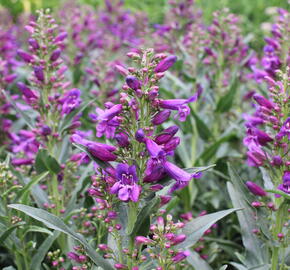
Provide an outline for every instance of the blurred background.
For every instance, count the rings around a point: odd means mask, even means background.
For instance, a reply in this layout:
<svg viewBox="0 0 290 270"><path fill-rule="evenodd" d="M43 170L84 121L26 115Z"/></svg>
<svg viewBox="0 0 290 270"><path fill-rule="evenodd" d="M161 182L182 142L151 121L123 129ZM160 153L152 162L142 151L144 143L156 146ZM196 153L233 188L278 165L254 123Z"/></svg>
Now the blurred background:
<svg viewBox="0 0 290 270"><path fill-rule="evenodd" d="M248 21L250 27L253 24L259 24L262 22L267 20L267 11L266 9L272 6L287 8L287 0L196 0L196 4L203 10L206 18L210 20L212 12L223 7L227 7L234 13L244 14ZM14 16L16 16L20 13L34 11L41 8L48 8L57 9L65 0L0 0L0 6L3 6L9 9ZM156 23L161 22L165 12L166 12L168 5L168 0L124 0L125 5L130 9L135 10L141 10L147 13L152 23ZM104 0L77 0L81 4L88 4L97 7L103 4Z"/></svg>

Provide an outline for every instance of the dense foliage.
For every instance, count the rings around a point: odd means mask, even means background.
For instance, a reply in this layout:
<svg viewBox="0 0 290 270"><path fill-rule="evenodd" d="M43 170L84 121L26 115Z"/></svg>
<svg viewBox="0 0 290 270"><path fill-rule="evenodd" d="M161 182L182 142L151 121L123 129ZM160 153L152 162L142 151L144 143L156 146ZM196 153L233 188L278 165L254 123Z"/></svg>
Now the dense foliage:
<svg viewBox="0 0 290 270"><path fill-rule="evenodd" d="M19 7L2 2L11 9L0 9L0 139L1 143L0 162L0 268L8 270L53 269L57 270L114 269L141 270L193 269L284 270L290 269L289 201L290 197L290 16L285 3L262 10L264 15L254 16L254 5L247 12L225 1L213 11L191 0L162 1L153 18L147 10L157 4L152 3L141 12L137 4L115 0L99 1L61 2L52 9L33 10L40 3L26 0Z"/></svg>

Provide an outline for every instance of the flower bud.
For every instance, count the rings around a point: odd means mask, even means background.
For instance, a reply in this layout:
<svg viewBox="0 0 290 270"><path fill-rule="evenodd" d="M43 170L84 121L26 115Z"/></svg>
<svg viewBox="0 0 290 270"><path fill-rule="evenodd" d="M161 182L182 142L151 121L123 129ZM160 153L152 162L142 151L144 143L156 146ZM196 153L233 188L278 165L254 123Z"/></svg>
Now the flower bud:
<svg viewBox="0 0 290 270"><path fill-rule="evenodd" d="M176 245L182 242L186 239L186 235L185 234L181 234L176 236L172 239L171 238L171 243L172 245Z"/></svg>
<svg viewBox="0 0 290 270"><path fill-rule="evenodd" d="M253 182L249 181L247 181L246 184L247 187L251 193L257 196L266 196L267 194L263 188Z"/></svg>
<svg viewBox="0 0 290 270"><path fill-rule="evenodd" d="M55 61L60 57L61 53L61 49L57 48L57 49L53 51L50 57L50 59L53 63Z"/></svg>
<svg viewBox="0 0 290 270"><path fill-rule="evenodd" d="M177 263L183 260L188 256L190 255L190 252L188 251L181 251L183 252L178 252L172 259L173 262L176 263Z"/></svg>
<svg viewBox="0 0 290 270"><path fill-rule="evenodd" d="M129 144L129 139L127 135L123 133L119 133L115 135L115 138L117 142L120 147L127 147L130 143Z"/></svg>
<svg viewBox="0 0 290 270"><path fill-rule="evenodd" d="M17 52L17 53L25 62L29 63L33 60L33 56L26 52L26 51L19 49Z"/></svg>
<svg viewBox="0 0 290 270"><path fill-rule="evenodd" d="M45 80L44 75L43 68L40 66L34 66L34 72L35 76L39 81L43 82Z"/></svg>
<svg viewBox="0 0 290 270"><path fill-rule="evenodd" d="M165 72L167 70L177 61L177 57L173 55L171 55L169 56L164 59L160 61L154 70L155 73Z"/></svg>
<svg viewBox="0 0 290 270"><path fill-rule="evenodd" d="M144 129L139 129L135 134L135 138L139 143L140 141L140 143L145 141L145 134L143 130Z"/></svg>
<svg viewBox="0 0 290 270"><path fill-rule="evenodd" d="M167 110L164 110L159 112L154 116L152 120L152 124L157 125L159 125L163 123L170 117L171 111L166 109Z"/></svg>
<svg viewBox="0 0 290 270"><path fill-rule="evenodd" d="M140 89L141 87L141 82L134 76L131 75L126 77L126 82L129 87L134 90Z"/></svg>
<svg viewBox="0 0 290 270"><path fill-rule="evenodd" d="M147 238L143 236L136 236L135 239L136 244L138 245L145 244L145 245L152 244L153 242L152 240Z"/></svg>

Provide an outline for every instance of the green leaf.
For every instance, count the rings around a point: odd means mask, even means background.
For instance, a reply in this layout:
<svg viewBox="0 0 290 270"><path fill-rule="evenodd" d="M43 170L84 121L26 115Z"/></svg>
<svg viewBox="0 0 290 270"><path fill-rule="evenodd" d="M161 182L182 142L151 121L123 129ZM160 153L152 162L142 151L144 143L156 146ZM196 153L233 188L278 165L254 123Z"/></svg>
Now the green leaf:
<svg viewBox="0 0 290 270"><path fill-rule="evenodd" d="M38 152L38 153L35 160L35 166L36 170L39 174L44 172L47 171L51 172L52 173L57 174L60 172L61 168L58 162L55 158L50 155L46 149L40 149Z"/></svg>
<svg viewBox="0 0 290 270"><path fill-rule="evenodd" d="M204 260L202 259L198 253L194 251L190 251L190 255L186 258L187 262L195 268L193 269L208 270L212 270L212 269L208 263Z"/></svg>
<svg viewBox="0 0 290 270"><path fill-rule="evenodd" d="M93 168L93 166L92 162L89 164L88 164L78 181L74 189L71 193L71 197L67 207L66 208L65 216L67 216L75 209L76 205L77 199L81 192L87 187L89 182L90 182L90 178L88 176L89 172L91 172Z"/></svg>
<svg viewBox="0 0 290 270"><path fill-rule="evenodd" d="M24 234L23 232L23 236L30 232L35 232L44 233L49 235L53 235L53 233L49 230L45 228L40 227L35 225L31 225L26 228Z"/></svg>
<svg viewBox="0 0 290 270"><path fill-rule="evenodd" d="M191 221L187 223L183 229L182 228L182 233L186 235L187 236L186 240L178 245L176 246L179 248L188 248L194 245L203 235L206 230L207 230L214 224L219 220L232 213L238 210L240 210L240 208L236 208L234 209L230 209L221 211L206 215L198 217Z"/></svg>
<svg viewBox="0 0 290 270"><path fill-rule="evenodd" d="M288 200L290 200L290 195L289 195L284 192L280 190L268 190L267 188L266 192L277 194L281 195L283 197Z"/></svg>
<svg viewBox="0 0 290 270"><path fill-rule="evenodd" d="M24 222L20 222L10 227L3 232L0 236L0 243L3 243L16 228L25 224L27 223Z"/></svg>
<svg viewBox="0 0 290 270"><path fill-rule="evenodd" d="M140 211L137 216L137 218L133 228L129 231L126 232L132 236L138 235L137 234L137 232L144 226L144 222L146 225L146 221L154 211L160 203L160 199L159 197L155 197L147 203L146 204Z"/></svg>
<svg viewBox="0 0 290 270"><path fill-rule="evenodd" d="M193 109L192 108L191 113L195 120L197 130L200 136L203 140L207 141L212 137L212 133L208 127L200 117L195 113Z"/></svg>
<svg viewBox="0 0 290 270"><path fill-rule="evenodd" d="M54 241L57 239L60 233L61 232L55 231L52 236L47 237L45 241L39 246L36 253L35 254L32 258L32 259L30 267L32 269L41 269L41 264Z"/></svg>
<svg viewBox="0 0 290 270"><path fill-rule="evenodd" d="M70 236L79 242L83 245L88 255L96 265L103 267L104 269L113 270L114 268L104 259L87 243L83 236L75 232L71 229L58 217L44 210L28 206L19 204L14 204L7 206L9 207L18 210L39 221L43 223L48 227L55 230L62 232Z"/></svg>
<svg viewBox="0 0 290 270"><path fill-rule="evenodd" d="M111 165L107 162L103 161L99 159L98 159L89 153L85 147L79 144L73 143L72 144L83 152L84 152L94 161L102 168L105 169L109 167L111 167Z"/></svg>
<svg viewBox="0 0 290 270"><path fill-rule="evenodd" d="M255 219L253 209L249 204L248 200L243 193L241 189L244 185L243 183L241 188L239 176L233 169L229 164L229 173L233 184L229 182L227 184L228 191L234 207L244 208L237 213L242 233L242 238L244 246L246 250L246 259L247 267L255 267L259 265L264 264L269 261L267 248L259 238L251 232L253 229L257 228L257 222Z"/></svg>
<svg viewBox="0 0 290 270"><path fill-rule="evenodd" d="M228 265L225 265L223 266L218 270L226 270L228 267Z"/></svg>
<svg viewBox="0 0 290 270"><path fill-rule="evenodd" d="M48 172L43 172L43 173L32 178L31 181L28 182L17 195L14 201L16 202L23 197L29 192L31 187L34 185L38 184L39 182L40 181L48 175Z"/></svg>
<svg viewBox="0 0 290 270"><path fill-rule="evenodd" d="M9 102L13 106L17 113L21 115L21 116L24 120L27 125L32 129L34 128L34 125L32 119L28 116L26 112L18 108L18 107L15 102L5 90L2 90L2 92L6 98Z"/></svg>
<svg viewBox="0 0 290 270"><path fill-rule="evenodd" d="M225 142L230 141L236 137L236 135L234 134L230 134L220 138L219 140L212 144L204 150L204 151L198 159L200 160L200 159L204 161L206 163L210 161L215 155L220 146L221 145Z"/></svg>
<svg viewBox="0 0 290 270"><path fill-rule="evenodd" d="M232 84L230 89L225 95L220 98L217 104L216 112L223 113L228 112L231 108L233 104L238 87L238 84L239 80L237 79L236 78L233 84Z"/></svg>

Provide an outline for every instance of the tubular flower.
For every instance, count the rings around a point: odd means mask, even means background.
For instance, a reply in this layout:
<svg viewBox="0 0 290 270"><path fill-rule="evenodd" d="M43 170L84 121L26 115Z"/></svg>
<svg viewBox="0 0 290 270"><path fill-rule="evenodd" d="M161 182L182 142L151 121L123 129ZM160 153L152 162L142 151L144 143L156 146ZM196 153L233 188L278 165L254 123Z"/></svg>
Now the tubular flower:
<svg viewBox="0 0 290 270"><path fill-rule="evenodd" d="M116 175L117 181L112 187L110 191L113 194L117 194L118 198L122 201L126 202L130 200L134 202L138 201L141 189L141 188L138 184L137 186L138 179L136 171L136 167L133 165L129 166L128 164L122 164L122 163L117 165L116 171Z"/></svg>

